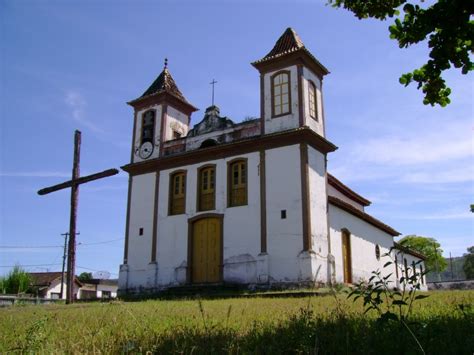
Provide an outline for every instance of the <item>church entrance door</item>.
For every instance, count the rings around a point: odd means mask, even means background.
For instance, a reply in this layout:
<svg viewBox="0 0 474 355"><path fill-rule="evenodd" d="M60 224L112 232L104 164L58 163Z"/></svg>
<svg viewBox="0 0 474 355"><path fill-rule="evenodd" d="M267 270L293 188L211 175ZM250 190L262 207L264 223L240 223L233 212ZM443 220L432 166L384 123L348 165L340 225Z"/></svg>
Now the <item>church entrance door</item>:
<svg viewBox="0 0 474 355"><path fill-rule="evenodd" d="M342 243L343 265L343 269L344 283L352 283L352 269L351 252L350 233L346 231L342 231Z"/></svg>
<svg viewBox="0 0 474 355"><path fill-rule="evenodd" d="M194 283L216 283L221 281L221 275L222 243L222 220L219 218L211 217L209 218L203 218L196 221L192 224L192 276L191 281Z"/></svg>

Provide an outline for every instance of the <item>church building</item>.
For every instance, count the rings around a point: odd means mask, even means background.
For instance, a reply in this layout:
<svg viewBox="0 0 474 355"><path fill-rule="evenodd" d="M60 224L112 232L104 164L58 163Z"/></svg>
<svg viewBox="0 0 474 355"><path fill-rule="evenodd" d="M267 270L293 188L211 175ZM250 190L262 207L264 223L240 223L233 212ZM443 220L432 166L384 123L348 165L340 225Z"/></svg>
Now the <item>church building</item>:
<svg viewBox="0 0 474 355"><path fill-rule="evenodd" d="M383 269L395 286L399 271L423 270L422 255L396 245L393 239L399 232L365 212L370 202L327 172L327 157L338 148L326 138L323 93L323 79L329 72L308 50L293 29L288 28L267 55L251 64L260 73L260 117L236 123L223 115L217 105L208 107L199 123L191 125L191 114L198 110L185 98L170 74L167 63L159 76L141 96L127 103L134 109L130 163L121 168L129 174L124 255L123 263L120 267L119 293L155 292L169 288L190 285L214 285L225 284L266 287L292 285L306 286L333 283L353 283L370 277L372 271ZM396 266L382 269L389 258L385 254L390 252Z"/></svg>

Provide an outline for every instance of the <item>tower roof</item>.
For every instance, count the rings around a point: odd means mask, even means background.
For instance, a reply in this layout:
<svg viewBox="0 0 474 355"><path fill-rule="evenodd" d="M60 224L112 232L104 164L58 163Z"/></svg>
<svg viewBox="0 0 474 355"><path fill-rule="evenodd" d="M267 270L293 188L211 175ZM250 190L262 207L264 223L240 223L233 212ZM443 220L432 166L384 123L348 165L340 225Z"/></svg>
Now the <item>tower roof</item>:
<svg viewBox="0 0 474 355"><path fill-rule="evenodd" d="M292 55L295 57L307 57L312 64L317 66L316 71L322 75L328 74L329 73L328 69L321 64L305 46L301 39L292 27L288 27L277 41L271 51L267 53L264 57L250 64L259 69L282 58L286 58Z"/></svg>
<svg viewBox="0 0 474 355"><path fill-rule="evenodd" d="M179 101L187 106L191 111L195 111L198 109L188 102L182 93L177 86L167 67L167 59L165 59L165 65L163 70L150 86L140 97L127 103L133 106L136 104L156 96L163 96L159 94L168 94Z"/></svg>

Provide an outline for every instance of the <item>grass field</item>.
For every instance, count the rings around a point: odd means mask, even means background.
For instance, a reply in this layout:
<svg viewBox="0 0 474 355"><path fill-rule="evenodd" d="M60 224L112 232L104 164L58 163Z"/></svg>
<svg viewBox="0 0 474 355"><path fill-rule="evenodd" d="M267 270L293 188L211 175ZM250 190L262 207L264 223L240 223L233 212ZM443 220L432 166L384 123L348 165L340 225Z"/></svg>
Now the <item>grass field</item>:
<svg viewBox="0 0 474 355"><path fill-rule="evenodd" d="M206 300L159 300L135 302L122 302L79 304L72 305L18 306L0 309L0 353L16 352L51 353L177 353L257 353L276 354L280 353L381 354L411 354L422 353L412 336L397 322L380 323L376 321L376 314L370 312L364 316L362 304L347 300L344 294L295 298L237 298ZM430 297L419 301L414 307L410 327L427 354L472 354L474 350L474 291L429 292Z"/></svg>

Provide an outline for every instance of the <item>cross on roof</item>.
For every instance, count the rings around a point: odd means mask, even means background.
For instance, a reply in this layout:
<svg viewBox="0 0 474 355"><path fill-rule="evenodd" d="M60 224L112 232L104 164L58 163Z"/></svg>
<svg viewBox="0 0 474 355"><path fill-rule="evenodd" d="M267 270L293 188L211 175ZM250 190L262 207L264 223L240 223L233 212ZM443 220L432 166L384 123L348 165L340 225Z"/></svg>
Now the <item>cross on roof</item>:
<svg viewBox="0 0 474 355"><path fill-rule="evenodd" d="M210 84L212 85L212 106L214 106L214 91L215 85L217 82L217 80L216 82L214 78Z"/></svg>

